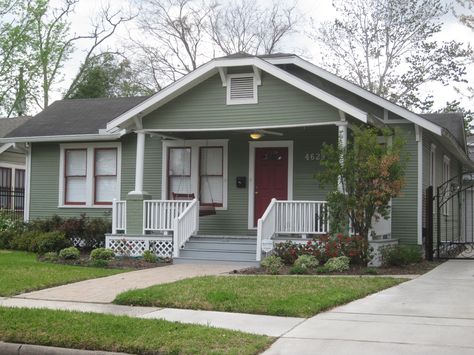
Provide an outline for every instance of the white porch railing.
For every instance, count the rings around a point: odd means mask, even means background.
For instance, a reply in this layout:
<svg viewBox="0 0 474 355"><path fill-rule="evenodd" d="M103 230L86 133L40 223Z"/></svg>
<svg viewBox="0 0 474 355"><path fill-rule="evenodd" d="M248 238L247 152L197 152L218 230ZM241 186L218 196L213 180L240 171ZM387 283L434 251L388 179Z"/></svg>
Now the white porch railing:
<svg viewBox="0 0 474 355"><path fill-rule="evenodd" d="M191 200L145 200L143 210L143 229L145 234L148 231L164 231L166 232L174 230L174 220L180 216L183 212L192 202Z"/></svg>
<svg viewBox="0 0 474 355"><path fill-rule="evenodd" d="M185 210L181 213L179 217L175 218L173 225L173 257L179 257L180 249L188 240L199 228L199 202L196 198L190 202L190 203Z"/></svg>
<svg viewBox="0 0 474 355"><path fill-rule="evenodd" d="M117 234L118 232L125 233L126 233L126 229L127 225L126 220L126 206L126 201L118 201L114 199L112 205L112 234Z"/></svg>
<svg viewBox="0 0 474 355"><path fill-rule="evenodd" d="M270 241L275 234L299 234L304 237L308 234L326 234L328 231L328 223L326 201L279 201L273 198L263 215L258 221L257 228L257 253L256 260L261 261L261 252L265 243Z"/></svg>

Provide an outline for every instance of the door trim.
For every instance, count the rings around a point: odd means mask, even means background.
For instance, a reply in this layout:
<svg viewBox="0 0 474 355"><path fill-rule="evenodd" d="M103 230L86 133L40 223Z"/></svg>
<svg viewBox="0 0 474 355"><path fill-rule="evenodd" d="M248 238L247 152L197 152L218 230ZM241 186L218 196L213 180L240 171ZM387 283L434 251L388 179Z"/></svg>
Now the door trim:
<svg viewBox="0 0 474 355"><path fill-rule="evenodd" d="M255 179L255 156L256 148L261 148L282 147L288 149L288 188L287 195L289 200L293 200L293 141L249 141L249 176L248 199L248 229L255 230L256 226L253 225L254 221L254 207L255 199L254 201Z"/></svg>

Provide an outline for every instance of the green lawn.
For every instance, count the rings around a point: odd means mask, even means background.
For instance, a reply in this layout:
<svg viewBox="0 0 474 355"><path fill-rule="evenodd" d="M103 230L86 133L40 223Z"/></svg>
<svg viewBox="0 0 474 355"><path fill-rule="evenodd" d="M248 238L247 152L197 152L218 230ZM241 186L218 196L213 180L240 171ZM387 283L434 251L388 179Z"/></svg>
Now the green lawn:
<svg viewBox="0 0 474 355"><path fill-rule="evenodd" d="M127 270L107 269L64 265L41 262L37 261L36 255L32 253L0 250L0 296L9 296L25 292L59 285L83 280L111 275L126 271Z"/></svg>
<svg viewBox="0 0 474 355"><path fill-rule="evenodd" d="M383 277L325 277L303 276L210 276L193 278L172 283L153 286L148 288L128 291L117 296L114 303L123 304L194 309L286 316L309 317L327 309L343 304L389 287L399 284L405 280Z"/></svg>
<svg viewBox="0 0 474 355"><path fill-rule="evenodd" d="M120 316L37 309L0 308L0 341L26 343L71 348L123 352L138 354L257 354L269 346L273 339L269 337L253 335L240 332L195 325L189 325L159 320L138 319Z"/></svg>

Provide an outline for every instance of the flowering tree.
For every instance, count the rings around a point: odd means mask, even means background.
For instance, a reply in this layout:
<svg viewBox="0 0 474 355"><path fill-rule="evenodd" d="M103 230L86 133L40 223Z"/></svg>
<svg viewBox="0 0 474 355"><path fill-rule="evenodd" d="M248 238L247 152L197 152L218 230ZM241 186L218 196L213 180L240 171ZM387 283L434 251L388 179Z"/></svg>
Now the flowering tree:
<svg viewBox="0 0 474 355"><path fill-rule="evenodd" d="M407 157L403 150L405 142L398 132L393 132L387 129L363 128L353 127L353 139L345 149L331 145L324 144L322 152L325 160L320 161L324 171L317 174L317 178L322 186L330 187L331 191L327 197L330 214L330 229L332 233L340 233L348 230L348 219L357 234L368 240L368 235L374 220L388 217L390 209L390 200L399 195L405 182L404 177Z"/></svg>

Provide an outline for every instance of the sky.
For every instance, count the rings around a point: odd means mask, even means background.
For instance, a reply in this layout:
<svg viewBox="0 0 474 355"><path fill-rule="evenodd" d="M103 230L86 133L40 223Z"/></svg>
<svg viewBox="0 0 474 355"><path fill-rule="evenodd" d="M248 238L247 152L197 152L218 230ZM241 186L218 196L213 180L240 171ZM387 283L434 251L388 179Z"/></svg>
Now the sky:
<svg viewBox="0 0 474 355"><path fill-rule="evenodd" d="M72 31L76 33L84 33L85 29L90 28L91 18L93 18L104 4L109 4L117 9L130 10L130 0L80 0L71 24ZM461 24L450 12L442 18L443 26L442 30L435 39L442 41L456 40L474 46L474 32ZM331 4L332 0L297 0L297 9L308 19L312 19L315 23L334 19L336 14ZM285 52L296 52L315 64L318 64L319 55L318 46L302 33L297 33L281 44ZM422 94L432 94L435 99L435 109L443 107L448 100L460 99L464 107L474 109L474 102L460 96L451 85L447 87L440 84L430 84L423 87ZM79 44L77 53L67 62L64 72L64 80L56 86L56 89L52 96L54 100L61 98L61 94L77 72L81 56L80 51L86 49ZM129 24L120 28L115 38L106 43L109 48L121 47L133 25ZM474 64L470 63L468 70L467 80L473 85L474 81ZM269 3L269 0L255 0L264 5ZM463 89L467 84L458 84L459 88ZM446 0L442 0L447 4L452 2Z"/></svg>

